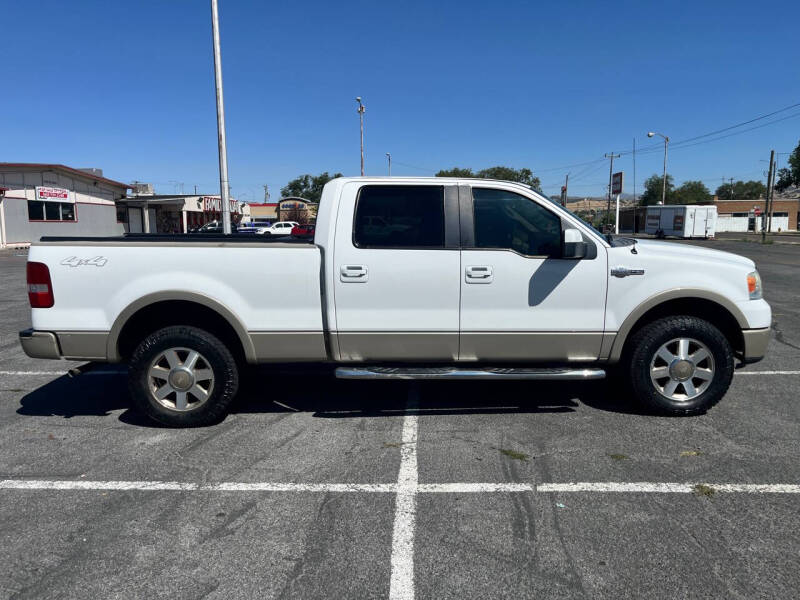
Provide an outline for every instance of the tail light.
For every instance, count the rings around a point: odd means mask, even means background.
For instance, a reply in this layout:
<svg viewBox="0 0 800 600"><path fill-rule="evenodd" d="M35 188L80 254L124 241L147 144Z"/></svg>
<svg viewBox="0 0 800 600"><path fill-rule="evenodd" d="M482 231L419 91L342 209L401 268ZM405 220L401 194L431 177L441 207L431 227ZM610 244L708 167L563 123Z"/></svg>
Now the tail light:
<svg viewBox="0 0 800 600"><path fill-rule="evenodd" d="M35 262L27 262L27 280L29 301L32 308L48 308L54 306L54 298L49 270L47 266L43 263Z"/></svg>

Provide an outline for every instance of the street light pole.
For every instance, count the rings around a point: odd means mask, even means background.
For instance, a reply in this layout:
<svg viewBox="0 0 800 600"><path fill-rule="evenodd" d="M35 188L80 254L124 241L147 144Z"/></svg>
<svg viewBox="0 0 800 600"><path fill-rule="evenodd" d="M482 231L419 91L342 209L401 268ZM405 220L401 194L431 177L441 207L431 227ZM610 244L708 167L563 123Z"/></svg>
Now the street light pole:
<svg viewBox="0 0 800 600"><path fill-rule="evenodd" d="M213 49L214 59L217 115L219 164L220 178L221 206L223 221L223 234L231 234L231 229L228 174L226 140L221 59L217 0L211 0Z"/></svg>
<svg viewBox="0 0 800 600"><path fill-rule="evenodd" d="M386 156L388 160L388 176L391 177L391 154L387 152L386 155Z"/></svg>
<svg viewBox="0 0 800 600"><path fill-rule="evenodd" d="M667 176L667 157L668 149L669 137L657 132L648 132L647 136L651 138L655 135L658 135L664 139L664 154L663 171L662 194L662 205L665 205Z"/></svg>
<svg viewBox="0 0 800 600"><path fill-rule="evenodd" d="M361 176L364 176L364 144L363 121L363 117L365 110L361 97L357 97L356 100L359 104L357 111L359 113L360 121L360 152L361 172Z"/></svg>

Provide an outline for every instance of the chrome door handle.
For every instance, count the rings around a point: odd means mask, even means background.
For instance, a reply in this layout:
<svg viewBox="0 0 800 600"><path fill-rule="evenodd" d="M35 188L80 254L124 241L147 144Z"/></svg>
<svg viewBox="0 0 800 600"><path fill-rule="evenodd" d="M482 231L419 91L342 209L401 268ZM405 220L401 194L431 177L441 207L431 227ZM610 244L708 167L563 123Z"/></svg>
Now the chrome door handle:
<svg viewBox="0 0 800 600"><path fill-rule="evenodd" d="M490 283L493 279L493 268L490 266L467 266L465 270L465 279L467 283L482 283L480 284Z"/></svg>
<svg viewBox="0 0 800 600"><path fill-rule="evenodd" d="M615 277L622 278L632 275L645 275L645 269L634 269L622 266L618 266L611 269L611 275Z"/></svg>
<svg viewBox="0 0 800 600"><path fill-rule="evenodd" d="M348 283L362 283L368 281L368 270L367 266L361 265L342 265L340 268L340 281Z"/></svg>

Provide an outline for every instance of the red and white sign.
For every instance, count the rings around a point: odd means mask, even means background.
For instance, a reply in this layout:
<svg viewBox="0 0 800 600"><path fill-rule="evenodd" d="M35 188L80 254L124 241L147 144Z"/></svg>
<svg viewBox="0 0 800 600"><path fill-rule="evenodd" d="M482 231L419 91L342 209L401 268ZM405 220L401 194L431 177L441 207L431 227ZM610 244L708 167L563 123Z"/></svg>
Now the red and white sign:
<svg viewBox="0 0 800 600"><path fill-rule="evenodd" d="M221 212L222 202L220 197L206 196L202 198L204 212ZM229 200L230 212L238 214L239 212L239 203L235 200Z"/></svg>
<svg viewBox="0 0 800 600"><path fill-rule="evenodd" d="M35 188L35 194L36 200L62 202L71 202L69 192L69 190L60 188L37 186Z"/></svg>
<svg viewBox="0 0 800 600"><path fill-rule="evenodd" d="M611 195L617 195L622 194L623 186L623 172L617 172L612 175L612 184Z"/></svg>
<svg viewBox="0 0 800 600"><path fill-rule="evenodd" d="M762 211L760 207L754 207L754 213L756 217L760 216L762 212Z"/></svg>

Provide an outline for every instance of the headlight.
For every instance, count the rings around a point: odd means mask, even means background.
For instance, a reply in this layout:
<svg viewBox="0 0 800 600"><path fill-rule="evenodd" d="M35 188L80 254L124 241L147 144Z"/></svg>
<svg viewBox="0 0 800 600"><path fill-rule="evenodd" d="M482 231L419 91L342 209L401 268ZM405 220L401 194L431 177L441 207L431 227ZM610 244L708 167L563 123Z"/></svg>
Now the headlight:
<svg viewBox="0 0 800 600"><path fill-rule="evenodd" d="M763 296L762 283L758 271L753 271L747 275L747 285L750 299L753 300L761 299Z"/></svg>

